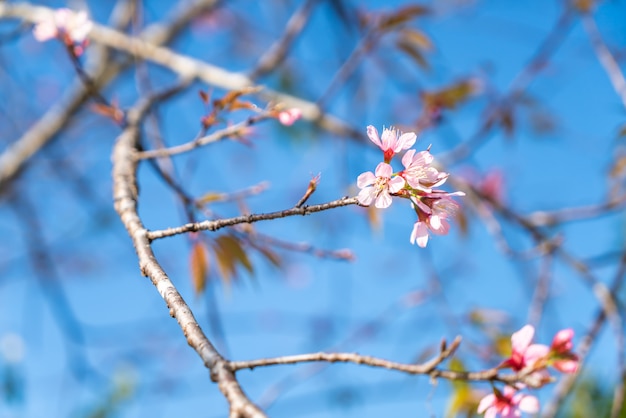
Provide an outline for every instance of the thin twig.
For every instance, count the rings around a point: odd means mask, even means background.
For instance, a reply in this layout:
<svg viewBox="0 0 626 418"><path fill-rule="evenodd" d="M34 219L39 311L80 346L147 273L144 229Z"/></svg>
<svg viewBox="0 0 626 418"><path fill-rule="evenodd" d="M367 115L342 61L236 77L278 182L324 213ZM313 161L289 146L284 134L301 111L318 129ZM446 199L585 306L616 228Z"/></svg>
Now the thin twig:
<svg viewBox="0 0 626 418"><path fill-rule="evenodd" d="M142 151L137 154L136 158L140 159L144 159L168 157L191 151L199 147L214 143L227 138L239 136L245 133L247 128L257 123L270 117L267 113L252 116L234 125L230 126L208 135L197 138L189 142L175 146L153 150Z"/></svg>
<svg viewBox="0 0 626 418"><path fill-rule="evenodd" d="M261 214L250 214L226 219L212 220L208 220L201 222L188 224L178 227L152 231L147 232L147 238L151 241L184 233L195 232L206 230L211 231L215 231L222 228L235 225L270 220L292 216L304 216L313 213L350 205L358 205L358 201L356 197L345 197L340 199L322 204L299 207L273 212Z"/></svg>

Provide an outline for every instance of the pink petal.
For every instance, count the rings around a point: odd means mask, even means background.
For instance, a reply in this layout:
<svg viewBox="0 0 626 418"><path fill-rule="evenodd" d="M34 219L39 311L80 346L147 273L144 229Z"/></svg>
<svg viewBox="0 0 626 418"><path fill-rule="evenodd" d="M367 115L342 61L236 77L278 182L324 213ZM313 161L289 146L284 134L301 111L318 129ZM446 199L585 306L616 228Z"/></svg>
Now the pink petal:
<svg viewBox="0 0 626 418"><path fill-rule="evenodd" d="M405 168L409 168L413 159L414 153L415 155L416 150L412 149L410 150L408 150L404 155L402 159L402 163Z"/></svg>
<svg viewBox="0 0 626 418"><path fill-rule="evenodd" d="M374 188L370 187L366 187L368 188L363 188L359 193L357 197L360 204L365 206L369 206L371 204L375 197Z"/></svg>
<svg viewBox="0 0 626 418"><path fill-rule="evenodd" d="M357 179L357 186L361 189L362 189L375 183L376 179L376 176L371 172L365 172L361 174L360 174Z"/></svg>
<svg viewBox="0 0 626 418"><path fill-rule="evenodd" d="M437 217L439 221L439 226L437 229L431 228L432 232L438 235L446 235L449 233L450 225L445 219L437 216ZM431 217L431 221L432 219L434 217Z"/></svg>
<svg viewBox="0 0 626 418"><path fill-rule="evenodd" d="M558 360L553 363L553 367L559 371L563 373L574 373L577 371L579 362L576 360Z"/></svg>
<svg viewBox="0 0 626 418"><path fill-rule="evenodd" d="M35 26L33 30L33 34L36 40L43 42L58 36L58 31L56 25L52 21L46 20L48 21L43 21L39 23Z"/></svg>
<svg viewBox="0 0 626 418"><path fill-rule="evenodd" d="M497 418L497 410L495 407L491 407L486 411L485 412L484 418Z"/></svg>
<svg viewBox="0 0 626 418"><path fill-rule="evenodd" d="M528 347L532 341L535 331L533 325L527 325L512 335L511 339L513 351L524 353Z"/></svg>
<svg viewBox="0 0 626 418"><path fill-rule="evenodd" d="M414 225L410 238L411 245L416 243L420 248L426 248L429 237L428 233L428 229L425 223L417 221Z"/></svg>
<svg viewBox="0 0 626 418"><path fill-rule="evenodd" d="M392 199L390 195L388 194L386 190L382 190L379 194L377 198L376 197L375 207L383 209L388 207L392 204Z"/></svg>
<svg viewBox="0 0 626 418"><path fill-rule="evenodd" d="M389 164L382 162L377 165L375 172L375 175L378 177L390 178L393 171L392 167Z"/></svg>
<svg viewBox="0 0 626 418"><path fill-rule="evenodd" d="M383 151L394 148L395 147L396 139L396 131L392 129L384 129L381 137L382 147Z"/></svg>
<svg viewBox="0 0 626 418"><path fill-rule="evenodd" d="M491 393L482 398L478 406L477 413L481 414L486 411L486 409L490 407L495 403L496 399L495 394Z"/></svg>
<svg viewBox="0 0 626 418"><path fill-rule="evenodd" d="M573 346L572 341L574 335L574 331L570 328L571 329L564 329L558 332L553 339L552 344L552 348L559 352L563 352L571 350Z"/></svg>
<svg viewBox="0 0 626 418"><path fill-rule="evenodd" d="M548 346L539 344L534 344L529 346L524 353L524 360L528 365L532 365L538 360L545 357L549 354L550 350Z"/></svg>
<svg viewBox="0 0 626 418"><path fill-rule="evenodd" d="M286 110L279 113L278 118L279 122L285 126L290 126L301 117L302 113L300 109L295 108L291 108Z"/></svg>
<svg viewBox="0 0 626 418"><path fill-rule="evenodd" d="M540 405L538 400L535 396L526 395L519 401L518 408L522 411L529 413L538 413Z"/></svg>
<svg viewBox="0 0 626 418"><path fill-rule="evenodd" d="M367 127L367 134L370 140L375 144L382 149L382 146L380 138L377 130L374 126L370 125L368 126Z"/></svg>
<svg viewBox="0 0 626 418"><path fill-rule="evenodd" d="M393 177L388 183L388 187L390 192L392 193L396 193L403 189L405 185L405 181L402 177L398 176Z"/></svg>
<svg viewBox="0 0 626 418"><path fill-rule="evenodd" d="M402 150L409 149L416 141L417 137L415 133L409 132L411 133L405 133L400 136L396 143L394 147L394 152L399 152Z"/></svg>

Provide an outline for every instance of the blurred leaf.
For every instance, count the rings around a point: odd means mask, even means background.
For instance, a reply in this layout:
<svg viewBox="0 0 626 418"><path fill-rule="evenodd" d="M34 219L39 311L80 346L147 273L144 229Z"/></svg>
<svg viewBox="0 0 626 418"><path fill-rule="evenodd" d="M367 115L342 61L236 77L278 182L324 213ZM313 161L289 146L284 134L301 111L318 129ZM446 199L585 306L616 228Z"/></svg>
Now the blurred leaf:
<svg viewBox="0 0 626 418"><path fill-rule="evenodd" d="M282 261L278 255L274 252L268 248L261 246L256 247L256 248L270 263L276 267L280 268L282 265Z"/></svg>
<svg viewBox="0 0 626 418"><path fill-rule="evenodd" d="M196 295L201 294L204 290L206 286L206 281L208 276L209 268L208 253L202 241L196 241L192 247L190 257L190 267L192 283L193 288Z"/></svg>
<svg viewBox="0 0 626 418"><path fill-rule="evenodd" d="M623 177L626 172L626 155L624 155L617 159L611 168L609 173L611 178L616 178Z"/></svg>
<svg viewBox="0 0 626 418"><path fill-rule="evenodd" d="M428 7L424 5L412 4L403 7L394 12L388 14L382 17L378 26L378 29L382 31L387 31L399 26L415 18L426 14L430 11Z"/></svg>
<svg viewBox="0 0 626 418"><path fill-rule="evenodd" d="M221 275L225 282L229 282L232 278L236 277L237 269L237 265L242 265L250 274L254 274L254 269L250 261L246 252L242 246L241 241L233 235L225 234L227 235L222 235L216 239L214 248L217 260L217 265Z"/></svg>
<svg viewBox="0 0 626 418"><path fill-rule="evenodd" d="M259 91L259 87L247 87L240 90L236 90L230 91L224 95L221 99L214 100L213 104L215 108L220 110L227 109L235 110L236 109L253 107L254 105L248 102L244 102L239 100L240 97L244 95L255 93Z"/></svg>
<svg viewBox="0 0 626 418"><path fill-rule="evenodd" d="M503 128L505 133L508 137L512 137L514 133L515 129L515 120L512 109L508 106L501 110L500 117L500 123Z"/></svg>
<svg viewBox="0 0 626 418"><path fill-rule="evenodd" d="M626 124L625 124L621 126L618 132L617 137L620 138L626 137Z"/></svg>
<svg viewBox="0 0 626 418"><path fill-rule="evenodd" d="M205 205L214 202L218 202L224 200L224 195L223 193L215 192L208 192L202 196L198 199L197 198L197 203L201 205Z"/></svg>
<svg viewBox="0 0 626 418"><path fill-rule="evenodd" d="M119 124L123 122L124 118L124 112L118 106L114 101L110 106L104 104L98 103L94 103L90 105L91 110L95 113L99 114L110 119Z"/></svg>
<svg viewBox="0 0 626 418"><path fill-rule="evenodd" d="M421 31L413 29L405 28L400 31L399 36L400 38L408 43L412 44L421 49L427 51L433 50L433 45L431 40L426 34Z"/></svg>
<svg viewBox="0 0 626 418"><path fill-rule="evenodd" d="M468 100L470 96L477 91L476 84L472 79L466 79L452 84L442 89L430 92L423 92L421 96L425 106L432 109L442 108L445 109L453 109Z"/></svg>
<svg viewBox="0 0 626 418"><path fill-rule="evenodd" d="M557 125L554 119L554 117L545 111L538 110L536 111L532 111L529 115L530 119L531 127L536 134L546 134L553 133L556 129Z"/></svg>
<svg viewBox="0 0 626 418"><path fill-rule="evenodd" d="M372 229L376 231L380 230L382 225L379 212L374 206L370 206L366 208L367 219L369 224Z"/></svg>
<svg viewBox="0 0 626 418"><path fill-rule="evenodd" d="M465 208L461 205L459 209L455 214L455 218L459 226L459 229L461 236L466 237L468 234L468 228L469 228L467 216L465 212Z"/></svg>
<svg viewBox="0 0 626 418"><path fill-rule="evenodd" d="M511 335L499 334L495 339L493 343L493 347L498 356L505 358L507 358L511 355L512 351L511 344Z"/></svg>
<svg viewBox="0 0 626 418"><path fill-rule="evenodd" d="M199 95L202 101L206 104L208 104L210 100L210 94L202 90L199 90Z"/></svg>
<svg viewBox="0 0 626 418"><path fill-rule="evenodd" d="M595 0L574 0L573 3L574 7L580 11L581 12L586 13L590 11L592 11L591 10L595 4Z"/></svg>
<svg viewBox="0 0 626 418"><path fill-rule="evenodd" d="M407 41L403 39L397 39L396 45L399 50L403 52L415 61L418 66L426 70L430 70L430 67L420 48L414 44Z"/></svg>

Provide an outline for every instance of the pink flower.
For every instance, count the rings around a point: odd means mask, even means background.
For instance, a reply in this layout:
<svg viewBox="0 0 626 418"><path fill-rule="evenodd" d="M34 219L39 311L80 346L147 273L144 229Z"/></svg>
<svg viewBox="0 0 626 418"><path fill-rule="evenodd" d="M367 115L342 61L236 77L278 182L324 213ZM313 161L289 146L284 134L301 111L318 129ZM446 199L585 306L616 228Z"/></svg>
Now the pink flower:
<svg viewBox="0 0 626 418"><path fill-rule="evenodd" d="M558 332L553 339L550 349L552 367L563 373L574 373L578 370L579 359L577 355L571 351L573 347L572 340L575 332L571 329L565 329Z"/></svg>
<svg viewBox="0 0 626 418"><path fill-rule="evenodd" d="M371 172L365 172L358 176L357 181L357 185L361 190L358 195L358 199L359 203L365 206L369 206L374 200L376 208L386 208L390 206L392 202L390 193L398 193L404 187L405 183L404 179L399 176L392 177L392 168L388 163L380 162L377 167L374 174Z"/></svg>
<svg viewBox="0 0 626 418"><path fill-rule="evenodd" d="M444 235L448 234L450 227L447 219L454 216L457 211L459 206L450 196L455 195L465 195L461 192L449 193L438 191L433 192L421 197L414 202L414 206L418 214L418 220L414 225L410 238L411 244L416 244L423 248L427 245L429 237L429 231L437 235Z"/></svg>
<svg viewBox="0 0 626 418"><path fill-rule="evenodd" d="M60 8L35 25L33 32L35 38L39 41L43 42L53 38L66 38L73 43L83 43L92 27L93 23L88 18L86 12L82 11L77 13L65 8Z"/></svg>
<svg viewBox="0 0 626 418"><path fill-rule="evenodd" d="M301 118L302 114L301 110L297 108L291 108L286 110L279 112L278 117L279 122L285 126L291 126L296 121Z"/></svg>
<svg viewBox="0 0 626 418"><path fill-rule="evenodd" d="M377 130L374 126L370 125L367 128L367 134L370 140L380 148L384 153L384 158L385 162L389 162L395 154L403 150L409 149L416 142L416 134L412 132L402 134L398 131L392 128L390 129L384 128L382 136L380 138Z"/></svg>
<svg viewBox="0 0 626 418"><path fill-rule="evenodd" d="M504 177L501 171L497 170L492 170L485 175L480 182L478 188L481 193L493 201L497 203L502 203L504 195Z"/></svg>
<svg viewBox="0 0 626 418"><path fill-rule="evenodd" d="M536 413L539 411L539 402L536 397L516 392L514 388L509 386L505 386L503 392L501 392L494 388L494 393L487 395L480 401L477 412L480 414L484 413L486 418L498 418L496 417L508 418L521 417L521 412Z"/></svg>
<svg viewBox="0 0 626 418"><path fill-rule="evenodd" d="M429 165L433 162L434 158L428 151L417 152L413 149L406 152L402 159L402 163L406 169L401 174L410 186L416 189L431 193L433 187L441 186L448 177L448 173L440 172Z"/></svg>
<svg viewBox="0 0 626 418"><path fill-rule="evenodd" d="M529 368L533 368L540 359L546 358L550 351L548 346L537 344L531 344L535 332L534 327L530 325L526 325L517 332L513 334L511 338L512 346L512 353L510 358L504 361L500 367L509 367L516 371L520 371Z"/></svg>

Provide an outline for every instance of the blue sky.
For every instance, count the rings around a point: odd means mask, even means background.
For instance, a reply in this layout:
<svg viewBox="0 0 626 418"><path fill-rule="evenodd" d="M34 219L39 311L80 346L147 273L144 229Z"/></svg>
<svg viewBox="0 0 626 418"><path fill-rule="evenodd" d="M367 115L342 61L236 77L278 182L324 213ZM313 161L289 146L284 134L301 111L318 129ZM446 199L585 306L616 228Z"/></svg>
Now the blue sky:
<svg viewBox="0 0 626 418"><path fill-rule="evenodd" d="M0 417L87 416L122 381L132 385L132 396L119 405L119 417L226 416L227 405L149 281L141 276L133 248L111 205L110 150L119 129L109 121L84 109L49 148L35 157L16 185L37 211L42 234L86 343L80 346L68 340L45 289L51 274L37 278L28 255L26 227L14 210L15 199L3 199L0 215L0 336L17 335L25 342L23 361L12 366L21 379L19 400L0 402ZM466 337L458 356L474 369L496 365L479 361L472 347L489 341L466 321L466 313L475 308L495 309L510 318L501 331L513 332L525 324L541 261L514 262L500 251L482 221L468 208L469 233L463 237L455 223L449 236L433 238L425 251L408 243L415 215L402 200L381 213L382 227L373 231L362 208L348 207L318 214L257 224L255 230L288 241L310 243L322 249L352 249L357 260L350 263L277 250L285 263L280 270L254 254L255 277L244 274L231 286L224 286L214 272L206 295L194 296L189 277L189 240L181 236L154 243L158 259L190 305L205 331L231 359L240 360L335 349L412 362L443 338ZM432 68L427 72L393 50L390 37L359 66L358 77L330 102L329 111L364 132L360 143L315 129L305 120L288 129L271 120L254 128L251 147L234 142L220 143L174 159L178 173L191 193L238 190L266 181L271 188L245 202L251 212L264 212L289 208L299 199L311 177L321 172L321 183L309 203L320 203L356 193L356 177L381 161L378 149L365 138L365 126L412 125L423 108L418 94L470 76L485 84L485 92L444 117L442 124L421 134L416 147L441 155L476 132L490 96L503 94L556 22L562 9L562 2L470 1L430 1L435 13L413 23L433 40L434 50L427 55ZM555 116L556 130L542 136L532 132L522 115L514 139L499 130L468 159L446 168L454 176L499 169L505 174L505 201L521 214L602 203L608 192L607 173L621 144L616 135L625 113L576 18L563 43L526 91L540 104L540 113ZM300 378L312 369L310 364L243 371L236 376L252 399L262 404L272 395L268 391L287 377L294 379L268 410L269 415L317 417L444 416L451 385L443 380L433 386L427 378L349 365L331 365L311 378ZM19 137L65 91L75 74L60 42L37 43L28 31L0 47L0 93L4 98L0 150ZM228 1L216 27L193 25L172 46L177 50L235 71L245 71L257 61L260 52L282 33L284 24L299 1L249 1ZM293 83L293 93L316 101L357 40L356 32L344 29L326 4L322 4L296 44L281 74ZM554 264L550 298L538 329L538 339L547 344L556 330L572 326L579 337L588 327L598 305L576 273L558 261ZM593 220L570 223L548 232L561 234L567 249L582 259L623 250L624 216L619 212ZM140 213L149 229L159 229L186 223L179 202L146 165L140 167ZM161 132L168 144L184 143L196 135L203 110L197 91L208 87L199 83L158 110ZM626 41L624 1L603 2L594 15L608 44L618 50ZM593 351L588 374L612 385L615 380L615 340L605 331ZM138 98L134 72L129 70L103 92L126 108ZM409 292L428 292L436 282L443 290L413 307L401 303ZM165 70L148 65L154 88L170 86L176 79ZM519 251L529 249L528 236L515 227L505 226L505 234ZM146 22L163 18L171 2L149 2L144 14ZM78 376L70 372L70 357L85 356L93 372ZM88 2L95 21L106 22L111 5L107 2ZM605 284L614 276L617 260L593 271ZM366 1L360 8L390 10L401 1ZM237 205L219 204L211 208L224 217L239 214ZM536 392L542 400L550 398L553 384ZM261 82L279 88L280 76L269 76ZM211 315L218 311L222 332L211 326ZM57 8L65 2L41 2Z"/></svg>

